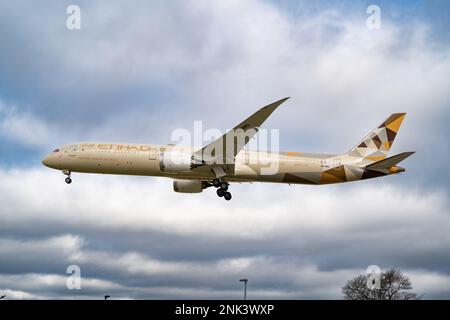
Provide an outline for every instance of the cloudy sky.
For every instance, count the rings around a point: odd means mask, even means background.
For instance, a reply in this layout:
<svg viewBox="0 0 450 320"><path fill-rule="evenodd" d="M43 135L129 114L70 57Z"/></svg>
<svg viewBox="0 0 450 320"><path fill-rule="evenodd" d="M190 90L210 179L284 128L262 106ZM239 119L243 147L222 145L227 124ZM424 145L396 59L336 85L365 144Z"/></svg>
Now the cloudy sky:
<svg viewBox="0 0 450 320"><path fill-rule="evenodd" d="M177 298L238 299L243 295L239 278L249 277L249 298L279 299L342 298L341 286L372 264L385 268L397 266L411 278L415 290L426 298L450 298L450 205L449 201L450 41L450 7L448 1L230 1L30 1L0 2L0 293L12 298L101 298L105 293L117 298ZM178 128L192 129L194 120L202 120L205 128L229 129L263 105L287 96L291 97L265 124L266 128L280 128L281 150L339 153L348 150L392 112L408 112L406 119L391 152L418 151L405 162L406 174L343 185L318 186L251 184L232 185L233 201L220 201L211 189L192 195L174 193L169 179L73 174L74 183L66 186L62 173L42 167L40 160L51 149L68 142L91 140L145 143L170 143L171 132ZM81 7L81 30L66 29L66 7L73 3ZM79 265L82 275L82 290L67 290L67 266ZM373 3L381 8L381 29L368 30L366 8Z"/></svg>

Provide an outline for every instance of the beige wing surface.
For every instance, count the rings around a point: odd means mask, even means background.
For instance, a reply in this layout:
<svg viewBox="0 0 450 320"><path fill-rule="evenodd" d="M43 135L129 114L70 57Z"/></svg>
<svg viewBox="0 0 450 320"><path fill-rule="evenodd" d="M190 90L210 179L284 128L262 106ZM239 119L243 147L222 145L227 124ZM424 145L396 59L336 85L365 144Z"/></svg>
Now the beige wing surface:
<svg viewBox="0 0 450 320"><path fill-rule="evenodd" d="M254 135L258 132L259 128L264 122L273 112L278 107L290 97L285 98L272 103L262 108L240 123L221 137L200 149L194 152L194 158L199 167L203 167L208 166L219 176L234 172L234 163L236 155L239 153Z"/></svg>

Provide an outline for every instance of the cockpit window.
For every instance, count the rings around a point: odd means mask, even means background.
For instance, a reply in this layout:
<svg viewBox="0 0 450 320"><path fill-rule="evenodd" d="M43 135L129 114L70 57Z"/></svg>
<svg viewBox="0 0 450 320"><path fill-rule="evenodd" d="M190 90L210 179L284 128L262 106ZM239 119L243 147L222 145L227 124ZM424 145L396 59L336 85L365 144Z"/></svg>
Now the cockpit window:
<svg viewBox="0 0 450 320"><path fill-rule="evenodd" d="M52 150L54 151L52 152L56 153L60 151L59 149Z"/></svg>

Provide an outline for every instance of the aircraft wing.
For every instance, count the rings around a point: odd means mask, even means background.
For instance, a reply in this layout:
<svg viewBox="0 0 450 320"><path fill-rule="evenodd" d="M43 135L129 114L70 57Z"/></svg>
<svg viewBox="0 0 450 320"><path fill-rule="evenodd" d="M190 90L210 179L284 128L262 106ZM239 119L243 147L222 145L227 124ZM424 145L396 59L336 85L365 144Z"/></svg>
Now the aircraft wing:
<svg viewBox="0 0 450 320"><path fill-rule="evenodd" d="M285 98L272 103L262 108L229 131L221 137L200 149L194 152L194 159L202 166L206 165L212 167L217 176L225 175L225 172L234 171L234 160L236 156L244 147L249 141L258 131L263 122L271 115L274 110L290 97Z"/></svg>

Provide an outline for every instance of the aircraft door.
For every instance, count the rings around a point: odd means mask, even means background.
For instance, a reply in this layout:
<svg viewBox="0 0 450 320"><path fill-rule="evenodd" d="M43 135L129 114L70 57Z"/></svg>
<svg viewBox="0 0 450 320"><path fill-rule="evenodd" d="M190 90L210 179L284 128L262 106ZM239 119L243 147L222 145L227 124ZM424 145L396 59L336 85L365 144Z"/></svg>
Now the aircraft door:
<svg viewBox="0 0 450 320"><path fill-rule="evenodd" d="M157 149L155 148L151 148L149 151L149 160L156 160L157 154Z"/></svg>
<svg viewBox="0 0 450 320"><path fill-rule="evenodd" d="M76 156L77 149L77 145L70 145L69 148L69 156L74 157Z"/></svg>
<svg viewBox="0 0 450 320"><path fill-rule="evenodd" d="M341 165L341 160L342 159L336 158L334 159L333 160L333 167L337 167Z"/></svg>

